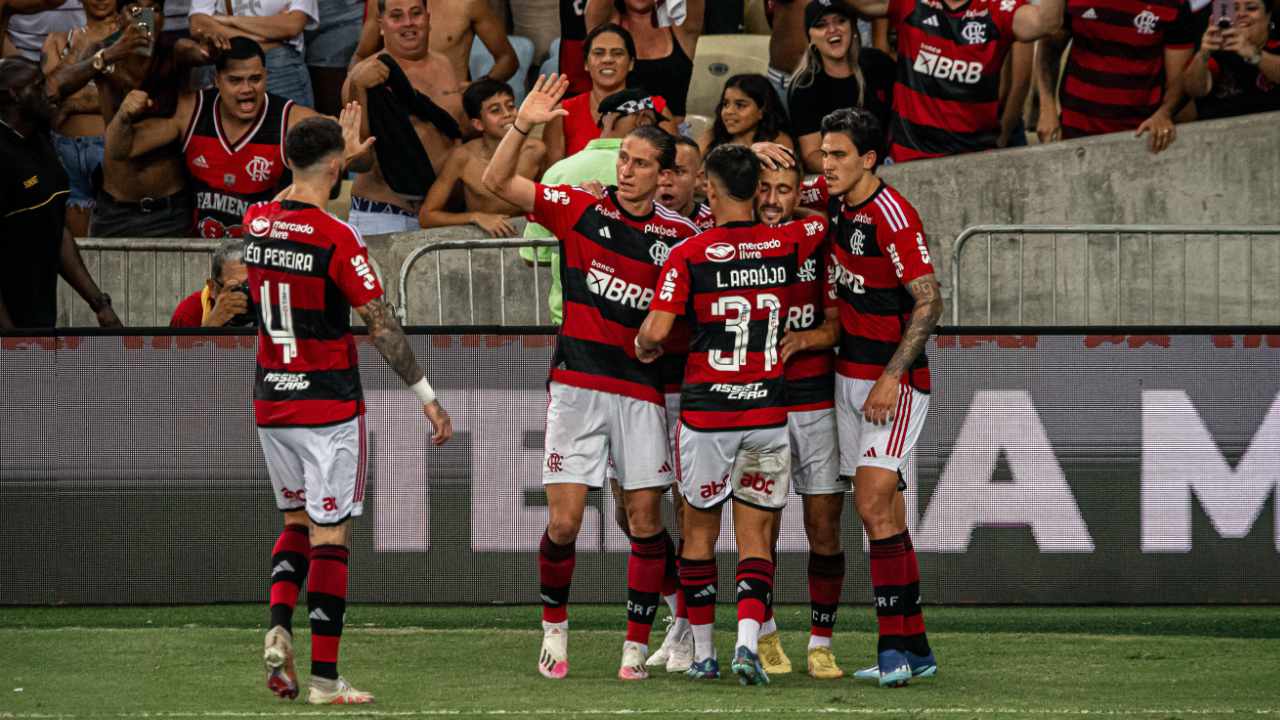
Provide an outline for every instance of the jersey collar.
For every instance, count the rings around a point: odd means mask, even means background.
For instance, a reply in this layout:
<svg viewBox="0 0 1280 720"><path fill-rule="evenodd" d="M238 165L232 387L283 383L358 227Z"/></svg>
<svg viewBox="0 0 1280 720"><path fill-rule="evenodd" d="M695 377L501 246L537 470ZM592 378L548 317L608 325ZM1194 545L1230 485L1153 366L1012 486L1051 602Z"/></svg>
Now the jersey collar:
<svg viewBox="0 0 1280 720"><path fill-rule="evenodd" d="M606 190L607 196L614 207L624 217L634 222L646 222L652 219L656 211L656 202L651 206L651 210L646 215L635 215L626 210L619 201L616 194L617 190L617 186L609 186Z"/></svg>

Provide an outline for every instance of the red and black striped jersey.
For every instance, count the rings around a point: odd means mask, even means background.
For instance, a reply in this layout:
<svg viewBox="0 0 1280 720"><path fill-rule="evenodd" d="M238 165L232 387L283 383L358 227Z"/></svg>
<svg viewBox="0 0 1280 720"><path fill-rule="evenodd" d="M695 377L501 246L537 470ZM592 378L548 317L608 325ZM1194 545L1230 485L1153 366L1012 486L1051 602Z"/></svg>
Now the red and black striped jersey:
<svg viewBox="0 0 1280 720"><path fill-rule="evenodd" d="M1027 0L970 0L953 11L940 0L890 0L889 21L897 28L898 78L893 93L893 120L888 132L890 143L889 155L896 163L996 148L1000 127L999 96L1000 74L1013 41L1013 15Z"/></svg>
<svg viewBox="0 0 1280 720"><path fill-rule="evenodd" d="M694 429L710 431L780 426L787 421L784 374L777 344L791 306L799 246L814 241L806 232L821 237L819 223L794 222L774 228L753 222L726 223L677 245L664 267L653 309L676 314L677 322L690 322L692 334L681 395L681 421Z"/></svg>
<svg viewBox="0 0 1280 720"><path fill-rule="evenodd" d="M242 237L241 220L253 204L270 200L281 187L287 171L283 145L293 101L267 93L258 117L246 132L233 142L224 132L219 107L219 92L215 87L197 92L193 116L183 139L186 165L191 178L195 209L195 225L198 235L205 238Z"/></svg>
<svg viewBox="0 0 1280 720"><path fill-rule="evenodd" d="M355 229L317 207L292 201L255 204L244 217L245 241L244 261L248 270L249 289L258 317L258 341L254 407L258 426L322 426L346 421L365 412L357 362L357 352L350 330L350 311L382 296L383 292L361 237Z"/></svg>
<svg viewBox="0 0 1280 720"><path fill-rule="evenodd" d="M824 175L818 175L812 178L805 179L802 183L800 191L799 205L807 209L826 214L829 209L829 192Z"/></svg>
<svg viewBox="0 0 1280 720"><path fill-rule="evenodd" d="M660 365L640 363L635 357L634 338L648 312L661 267L675 244L698 233L698 229L687 219L657 204L647 216L632 215L619 205L612 186L600 200L581 189L566 185L549 186L537 184L533 220L547 227L559 241L564 313L549 379L568 385L623 395L661 404L663 383Z"/></svg>
<svg viewBox="0 0 1280 720"><path fill-rule="evenodd" d="M705 201L697 204L689 218L700 230L704 231L715 227L715 217L709 206Z"/></svg>
<svg viewBox="0 0 1280 720"><path fill-rule="evenodd" d="M847 206L838 198L831 199L831 262L827 278L827 304L838 308L842 329L836 366L837 373L849 378L877 380L897 349L916 303L905 286L919 277L934 273L923 228L917 212L895 189L882 182L872 195L857 206ZM927 356L922 352L903 376L902 383L928 393L931 387Z"/></svg>
<svg viewBox="0 0 1280 720"><path fill-rule="evenodd" d="M792 301L784 326L787 332L814 330L823 324L825 312L824 293L830 255L828 241L828 222L822 217L810 217L794 221L803 225L805 232L798 242L797 253L797 271L791 297ZM786 403L790 411L799 412L834 407L834 373L835 356L832 349L800 352L791 357L784 367Z"/></svg>
<svg viewBox="0 0 1280 720"><path fill-rule="evenodd" d="M1134 129L1155 112L1161 104L1164 90L1164 52L1166 48L1189 48L1199 38L1187 0L1067 0L1064 22L1072 37L1072 44L1060 92L1061 122L1064 137L1068 138Z"/></svg>

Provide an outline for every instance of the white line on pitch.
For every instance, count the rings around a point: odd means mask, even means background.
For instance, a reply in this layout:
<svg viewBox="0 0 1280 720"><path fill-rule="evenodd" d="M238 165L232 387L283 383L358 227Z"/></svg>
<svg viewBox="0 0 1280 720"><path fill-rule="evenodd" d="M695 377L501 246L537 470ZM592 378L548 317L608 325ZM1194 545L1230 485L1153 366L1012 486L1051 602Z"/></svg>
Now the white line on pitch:
<svg viewBox="0 0 1280 720"><path fill-rule="evenodd" d="M525 709L521 710L485 709L360 710L262 711L147 711L109 714L105 717L171 719L196 718L273 718L306 717L398 718L476 716L495 717L696 715L846 715L853 716L914 714L921 715L1097 716L1102 717L1189 716L1261 716L1280 715L1280 708L1228 709L1134 708L1025 708L1003 707L950 707L842 708L838 707L800 708L795 707L767 708L755 706L742 708L716 707L708 708L594 709ZM0 720L70 720L76 718L105 716L50 713L16 713L0 712Z"/></svg>

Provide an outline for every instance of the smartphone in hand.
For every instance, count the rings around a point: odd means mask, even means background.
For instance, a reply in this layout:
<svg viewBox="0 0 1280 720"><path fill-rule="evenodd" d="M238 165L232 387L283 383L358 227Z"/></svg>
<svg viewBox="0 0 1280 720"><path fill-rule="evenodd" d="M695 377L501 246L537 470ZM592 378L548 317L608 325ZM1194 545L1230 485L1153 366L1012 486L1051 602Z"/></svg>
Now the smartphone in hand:
<svg viewBox="0 0 1280 720"><path fill-rule="evenodd" d="M1236 17L1235 0L1213 0L1210 23L1221 30L1225 30L1230 28L1234 25Z"/></svg>

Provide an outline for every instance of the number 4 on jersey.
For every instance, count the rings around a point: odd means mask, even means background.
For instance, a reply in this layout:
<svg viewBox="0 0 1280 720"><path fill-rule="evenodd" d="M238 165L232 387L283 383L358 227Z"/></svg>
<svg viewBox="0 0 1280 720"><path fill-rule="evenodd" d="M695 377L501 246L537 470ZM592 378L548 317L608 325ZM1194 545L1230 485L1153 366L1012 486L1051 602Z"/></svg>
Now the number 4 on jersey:
<svg viewBox="0 0 1280 720"><path fill-rule="evenodd" d="M268 336L274 344L281 345L282 361L287 365L298 355L297 341L294 333L291 310L290 287L288 283L278 283L278 304L280 315L280 328L275 327L274 316L274 308L277 303L273 303L271 281L263 281L260 291L262 321Z"/></svg>

